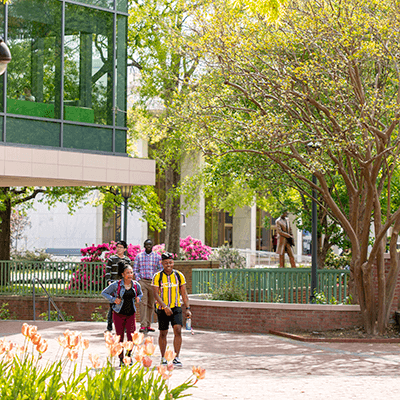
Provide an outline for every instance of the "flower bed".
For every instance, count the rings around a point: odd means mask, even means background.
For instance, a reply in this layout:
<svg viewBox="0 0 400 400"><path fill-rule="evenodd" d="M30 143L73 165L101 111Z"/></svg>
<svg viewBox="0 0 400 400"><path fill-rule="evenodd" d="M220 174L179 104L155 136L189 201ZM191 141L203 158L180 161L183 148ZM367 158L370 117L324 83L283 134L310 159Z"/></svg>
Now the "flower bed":
<svg viewBox="0 0 400 400"><path fill-rule="evenodd" d="M83 338L80 332L67 330L57 340L62 350L58 360L42 365L42 355L48 350L48 341L39 334L36 326L23 323L22 328L22 334L26 337L23 347L1 338L0 343L0 398L5 400L12 399L25 399L36 400L49 399L76 400L151 399L155 400L164 399L176 399L184 396L184 392L195 385L199 379L203 379L205 375L205 370L199 367L193 367L192 371L194 376L175 388L170 388L167 382L173 371L172 359L176 356L171 350L165 354L169 365L150 369L152 362L151 357L155 350L155 346L149 337L143 343L144 335L138 332L134 334L132 342L119 342L119 337L109 334L105 334L105 342L108 352L108 358L105 362L100 360L98 355L92 354L88 356L93 368L82 368L82 360L90 346L89 340ZM123 350L130 352L131 357L125 356L123 360L124 365L119 372L115 367L115 361Z"/></svg>

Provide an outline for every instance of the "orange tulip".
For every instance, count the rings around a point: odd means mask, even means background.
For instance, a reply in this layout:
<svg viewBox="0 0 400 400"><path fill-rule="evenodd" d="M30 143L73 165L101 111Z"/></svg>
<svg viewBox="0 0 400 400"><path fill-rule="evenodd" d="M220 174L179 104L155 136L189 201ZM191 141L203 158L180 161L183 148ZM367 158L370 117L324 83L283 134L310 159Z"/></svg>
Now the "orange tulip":
<svg viewBox="0 0 400 400"><path fill-rule="evenodd" d="M134 346L133 342L130 341L126 341L122 343L123 347L128 351L131 351L133 348L133 344Z"/></svg>
<svg viewBox="0 0 400 400"><path fill-rule="evenodd" d="M171 372L174 370L174 366L173 363L168 363L167 368L168 371Z"/></svg>
<svg viewBox="0 0 400 400"><path fill-rule="evenodd" d="M147 337L144 342L144 345L146 345L150 343L153 344L153 338L151 337Z"/></svg>
<svg viewBox="0 0 400 400"><path fill-rule="evenodd" d="M84 339L82 342L82 346L84 350L87 350L89 346L89 341L88 339Z"/></svg>
<svg viewBox="0 0 400 400"><path fill-rule="evenodd" d="M33 325L29 325L27 329L28 329L28 334L29 338L32 338L33 335L37 333L37 327Z"/></svg>
<svg viewBox="0 0 400 400"><path fill-rule="evenodd" d="M144 357L145 356L143 347L139 347L136 352L134 357L137 362L141 362Z"/></svg>
<svg viewBox="0 0 400 400"><path fill-rule="evenodd" d="M168 362L172 362L174 359L176 355L176 353L172 350L167 350L165 353L164 358L165 356L165 358Z"/></svg>
<svg viewBox="0 0 400 400"><path fill-rule="evenodd" d="M48 347L48 343L44 338L36 347L37 351L42 354L43 353L46 351L47 351Z"/></svg>
<svg viewBox="0 0 400 400"><path fill-rule="evenodd" d="M74 349L70 349L67 356L68 356L68 358L72 361L76 361L78 358L78 351Z"/></svg>
<svg viewBox="0 0 400 400"><path fill-rule="evenodd" d="M64 347L65 349L67 346L67 341L65 337L61 336L60 335L57 339L58 342L60 346Z"/></svg>
<svg viewBox="0 0 400 400"><path fill-rule="evenodd" d="M156 346L152 343L149 343L145 344L144 348L144 352L148 355L152 355L154 352L156 348Z"/></svg>
<svg viewBox="0 0 400 400"><path fill-rule="evenodd" d="M141 344L144 338L144 334L143 333L135 332L134 333L132 336L132 339L133 343L137 346Z"/></svg>
<svg viewBox="0 0 400 400"><path fill-rule="evenodd" d="M123 363L127 366L129 366L131 362L131 358L127 356L126 355L123 359Z"/></svg>
<svg viewBox="0 0 400 400"><path fill-rule="evenodd" d="M144 367L148 368L152 365L152 361L150 357L147 356L143 358L142 362Z"/></svg>
<svg viewBox="0 0 400 400"><path fill-rule="evenodd" d="M100 366L99 355L97 354L95 355L89 354L89 360L91 361L93 368L98 368Z"/></svg>
<svg viewBox="0 0 400 400"><path fill-rule="evenodd" d="M121 343L117 343L115 344L109 348L110 354L111 357L118 356L123 350L122 344Z"/></svg>
<svg viewBox="0 0 400 400"><path fill-rule="evenodd" d="M27 337L29 336L29 325L27 323L23 323L21 331L24 336Z"/></svg>
<svg viewBox="0 0 400 400"><path fill-rule="evenodd" d="M165 366L161 365L157 367L159 373L165 380L169 379L170 375L168 374L167 373L167 368Z"/></svg>
<svg viewBox="0 0 400 400"><path fill-rule="evenodd" d="M41 338L41 335L39 333L35 333L35 334L31 336L31 340L34 345L36 345L40 342Z"/></svg>
<svg viewBox="0 0 400 400"><path fill-rule="evenodd" d="M192 370L193 374L196 376L196 381L199 380L204 379L205 377L206 370L204 368L198 367L193 366Z"/></svg>

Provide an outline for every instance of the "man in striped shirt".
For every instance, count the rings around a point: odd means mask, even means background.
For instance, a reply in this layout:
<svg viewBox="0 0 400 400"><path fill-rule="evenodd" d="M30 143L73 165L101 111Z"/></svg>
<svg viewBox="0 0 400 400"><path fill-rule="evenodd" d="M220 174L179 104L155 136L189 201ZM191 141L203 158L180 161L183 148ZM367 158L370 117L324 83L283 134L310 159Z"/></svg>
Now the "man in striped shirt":
<svg viewBox="0 0 400 400"><path fill-rule="evenodd" d="M147 239L144 243L145 251L138 254L135 259L133 268L135 275L136 281L140 282L141 287L143 294L143 296L139 305L141 328L138 330L143 333L155 330L151 326L151 322L154 311L154 305L155 301L153 291L151 284L153 275L162 269L161 262L161 255L152 251L153 247L153 243L151 239Z"/></svg>
<svg viewBox="0 0 400 400"><path fill-rule="evenodd" d="M174 352L177 354L172 364L176 367L183 367L179 357L182 341L182 337L181 333L183 320L182 316L181 297L186 308L186 318L191 318L192 315L190 310L189 299L187 294L185 277L181 272L173 269L174 264L173 255L170 253L164 253L162 256L162 262L163 270L154 275L152 282L154 294L157 304L157 310L159 329L159 346L161 354L161 364L166 366L167 362L164 357L167 345L167 336L170 322L174 332Z"/></svg>

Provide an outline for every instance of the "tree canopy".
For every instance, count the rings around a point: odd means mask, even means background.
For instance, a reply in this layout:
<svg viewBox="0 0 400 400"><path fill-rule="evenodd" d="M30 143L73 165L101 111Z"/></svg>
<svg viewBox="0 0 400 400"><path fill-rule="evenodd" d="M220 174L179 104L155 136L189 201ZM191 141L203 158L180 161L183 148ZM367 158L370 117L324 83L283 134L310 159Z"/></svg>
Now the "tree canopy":
<svg viewBox="0 0 400 400"><path fill-rule="evenodd" d="M396 250L400 221L399 202L391 200L399 188L396 168L399 150L400 82L399 56L400 36L399 3L394 0L351 0L344 2L337 0L294 0L288 2L279 23L273 23L261 13L248 14L245 8L232 9L226 2L218 1L197 13L193 26L198 36L191 44L193 51L202 57L204 73L194 84L190 99L181 110L188 138L199 147L210 160L218 159L219 168L225 167L225 176L234 174L245 188L264 189L290 181L304 196L310 196L311 187L317 191L320 204L332 219L339 223L351 244L352 256L351 270L367 331L384 330L388 321L399 269ZM385 273L384 256L385 237L389 232L391 237L390 249L391 263L389 271ZM372 273L378 275L378 288L373 287ZM311 175L317 177L317 184L313 184Z"/></svg>

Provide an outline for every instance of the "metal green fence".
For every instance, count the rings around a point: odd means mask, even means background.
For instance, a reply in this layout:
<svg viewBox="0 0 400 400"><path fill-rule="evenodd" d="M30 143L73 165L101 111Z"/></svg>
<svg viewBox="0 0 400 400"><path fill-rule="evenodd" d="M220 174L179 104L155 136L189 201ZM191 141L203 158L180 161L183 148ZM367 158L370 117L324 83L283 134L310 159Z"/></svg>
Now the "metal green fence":
<svg viewBox="0 0 400 400"><path fill-rule="evenodd" d="M304 304L309 303L311 293L310 289L311 285L311 269L307 268L288 269L282 268L273 268L263 269L254 268L250 269L192 269L192 294L210 294L217 288L223 285L232 283L236 287L241 287L247 292L247 300L257 302L275 302ZM318 270L318 293L324 294L328 303L336 301L340 303L346 302L347 294L347 285L350 274L348 270L327 270Z"/></svg>
<svg viewBox="0 0 400 400"><path fill-rule="evenodd" d="M13 260L9 261L0 261L0 294L27 295L32 295L33 283L34 277L39 281L51 296L90 297L98 296L105 286L105 263L85 262L70 262L24 261ZM45 294L40 285L36 284L36 295Z"/></svg>

